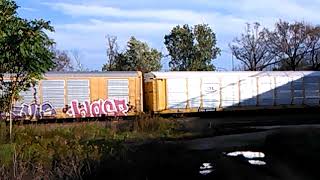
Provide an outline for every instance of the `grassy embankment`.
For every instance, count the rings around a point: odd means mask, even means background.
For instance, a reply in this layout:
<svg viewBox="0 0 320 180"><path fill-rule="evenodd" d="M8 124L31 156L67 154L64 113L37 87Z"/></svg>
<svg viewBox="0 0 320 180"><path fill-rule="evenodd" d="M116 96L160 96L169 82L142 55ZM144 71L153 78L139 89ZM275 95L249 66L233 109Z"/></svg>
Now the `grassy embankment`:
<svg viewBox="0 0 320 180"><path fill-rule="evenodd" d="M8 127L3 123L0 128L0 175L1 179L81 179L93 173L95 169L99 169L101 163L111 162L114 160L125 160L127 152L130 151L130 144L137 143L148 140L158 140L170 138L179 138L188 134L177 131L178 123L174 120L144 115L139 117L132 123L127 123L115 125L108 125L104 122L89 122L65 124L22 125L14 127L14 135L11 143L8 137Z"/></svg>

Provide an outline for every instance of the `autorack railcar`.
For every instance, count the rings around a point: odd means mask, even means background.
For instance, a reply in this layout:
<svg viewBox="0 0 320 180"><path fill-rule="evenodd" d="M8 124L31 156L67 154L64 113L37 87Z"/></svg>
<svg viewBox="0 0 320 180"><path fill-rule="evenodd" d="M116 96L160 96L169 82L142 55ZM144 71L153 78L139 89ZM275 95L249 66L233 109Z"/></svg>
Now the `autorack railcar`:
<svg viewBox="0 0 320 180"><path fill-rule="evenodd" d="M78 72L51 72L44 75L44 79L40 80L35 87L31 88L27 91L21 93L21 99L15 103L12 113L14 119L35 119L58 118L71 118L92 117L115 116L131 116L143 112L143 83L142 72L94 72L90 73Z"/></svg>
<svg viewBox="0 0 320 180"><path fill-rule="evenodd" d="M18 119L76 118L89 117L120 116L133 116L143 112L151 112L160 114L181 113L215 111L265 109L312 106L319 106L320 96L320 72L308 71L299 71L293 72L287 71L279 72L275 71L253 72L246 71L240 72L155 72L147 73L143 76L141 72L131 72L123 71L121 72L93 72L89 73L83 72L49 73L45 74L44 79L39 81L36 87L21 93L22 99L16 102L12 112L13 118Z"/></svg>
<svg viewBox="0 0 320 180"><path fill-rule="evenodd" d="M213 111L242 110L259 109L288 108L294 107L319 106L320 96L320 72L308 71L295 71L297 72L285 71L280 72L274 71L267 71L261 72L244 71L240 72L152 72L144 75L145 87L145 110L162 114Z"/></svg>

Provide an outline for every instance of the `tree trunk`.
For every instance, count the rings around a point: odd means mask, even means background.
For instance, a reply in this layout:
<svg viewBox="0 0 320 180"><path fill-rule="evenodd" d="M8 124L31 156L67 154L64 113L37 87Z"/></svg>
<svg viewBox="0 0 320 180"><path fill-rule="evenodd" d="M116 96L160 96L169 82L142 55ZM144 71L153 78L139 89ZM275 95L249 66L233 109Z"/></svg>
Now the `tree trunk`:
<svg viewBox="0 0 320 180"><path fill-rule="evenodd" d="M15 83L13 86L11 95L10 100L9 116L10 125L9 129L10 127L9 131L10 137L10 141L12 141L12 135L13 123L12 112L14 103L15 93L16 87L15 89L16 85Z"/></svg>
<svg viewBox="0 0 320 180"><path fill-rule="evenodd" d="M10 103L9 114L10 128L9 126L10 130L9 128L10 137L10 141L12 141L12 134L13 122L12 115L13 105L14 99L14 95L12 95L10 99Z"/></svg>

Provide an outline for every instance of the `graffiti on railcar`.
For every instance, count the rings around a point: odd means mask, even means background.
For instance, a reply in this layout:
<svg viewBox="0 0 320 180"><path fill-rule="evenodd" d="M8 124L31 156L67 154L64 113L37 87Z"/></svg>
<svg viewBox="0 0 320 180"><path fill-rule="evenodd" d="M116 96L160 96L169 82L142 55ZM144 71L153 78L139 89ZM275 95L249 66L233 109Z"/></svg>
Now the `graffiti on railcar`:
<svg viewBox="0 0 320 180"><path fill-rule="evenodd" d="M109 99L103 100L101 99L99 100L91 102L89 101L84 101L83 103L79 103L78 100L73 100L72 99L71 104L66 112L67 115L71 117L91 117L112 116L126 116L128 111L129 111L129 106L125 99L118 99L120 100L114 99Z"/></svg>
<svg viewBox="0 0 320 180"><path fill-rule="evenodd" d="M45 103L39 104L34 103L28 104L24 103L18 106L13 107L12 113L12 117L15 119L20 118L36 118L51 117L55 117L57 113L55 109L52 104L48 102L43 102Z"/></svg>

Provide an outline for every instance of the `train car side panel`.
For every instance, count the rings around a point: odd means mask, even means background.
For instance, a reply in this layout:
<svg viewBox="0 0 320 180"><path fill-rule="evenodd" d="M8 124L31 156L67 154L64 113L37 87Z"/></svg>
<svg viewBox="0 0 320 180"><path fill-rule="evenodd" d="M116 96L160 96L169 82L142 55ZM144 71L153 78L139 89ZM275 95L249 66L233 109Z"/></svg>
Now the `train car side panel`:
<svg viewBox="0 0 320 180"><path fill-rule="evenodd" d="M153 112L158 113L156 112L161 112L167 109L167 100L166 102L167 96L167 83L165 79L149 79L145 81L144 86L145 106L147 111Z"/></svg>
<svg viewBox="0 0 320 180"><path fill-rule="evenodd" d="M198 108L202 106L202 101L201 84L201 79L193 78L189 78L187 82L188 88L187 86L188 98L189 99L188 104L190 108Z"/></svg>
<svg viewBox="0 0 320 180"><path fill-rule="evenodd" d="M137 113L142 112L144 111L143 106L144 99L143 98L143 80L142 73L140 73L138 77L134 79L135 87L135 100L134 105L135 103L135 107L134 109Z"/></svg>
<svg viewBox="0 0 320 180"><path fill-rule="evenodd" d="M304 77L304 81L305 93L305 99L304 103L307 105L311 106L315 106L319 104L320 99L319 94L319 78L315 76L312 76L308 77Z"/></svg>
<svg viewBox="0 0 320 180"><path fill-rule="evenodd" d="M188 98L187 85L187 80L184 78L169 78L171 79L167 79L167 97L168 109L186 109L187 107Z"/></svg>
<svg viewBox="0 0 320 180"><path fill-rule="evenodd" d="M128 103L130 107L131 109L132 107L132 111L137 111L139 109L139 105L136 102L136 100L141 99L137 97L137 92L136 79L134 78L130 78L129 81L129 90L130 88L129 94L129 98Z"/></svg>
<svg viewBox="0 0 320 180"><path fill-rule="evenodd" d="M135 115L143 110L142 85L142 77L141 72L123 72L89 73L75 72L77 73L50 73L46 74L44 79L39 81L37 86L33 89L21 93L22 97L20 101L15 103L15 107L11 113L15 119L24 119L33 120L53 118L53 119L62 118L75 118L90 117L113 116L126 116ZM2 117L5 118L6 114Z"/></svg>
<svg viewBox="0 0 320 180"><path fill-rule="evenodd" d="M204 77L206 78L201 78L201 83L202 81L201 88L202 89L201 92L203 97L202 100L202 109L210 109L219 108L221 103L220 94L221 94L220 90L221 91L220 87L221 87L220 83L220 79L216 77Z"/></svg>
<svg viewBox="0 0 320 180"><path fill-rule="evenodd" d="M90 80L90 101L93 101L98 100L102 97L99 96L99 91L100 87L99 78L89 78Z"/></svg>
<svg viewBox="0 0 320 180"><path fill-rule="evenodd" d="M148 112L153 112L155 109L155 93L153 92L154 88L154 83L155 85L154 81L148 81L150 82L145 82L144 85L144 103L145 107L144 109Z"/></svg>
<svg viewBox="0 0 320 180"><path fill-rule="evenodd" d="M155 97L153 103L157 105L162 101L166 101L167 105L165 109L156 109L155 112L162 113L178 113L204 111L217 111L263 109L274 109L295 107L315 106L319 106L320 100L320 73L313 71L306 71L292 72L286 71L278 72L274 71L270 72L264 72L152 72L147 74L145 80L146 82L153 78L154 83L158 80L163 79L167 81L166 85L167 93L163 96L158 96L155 88L152 92Z"/></svg>
<svg viewBox="0 0 320 180"><path fill-rule="evenodd" d="M167 99L168 98L167 93L168 95L167 88L167 81L163 79L160 79L156 81L156 89L157 93L156 100L157 104L156 102L156 107L157 111L162 111L166 109L168 105L167 102L168 102Z"/></svg>

